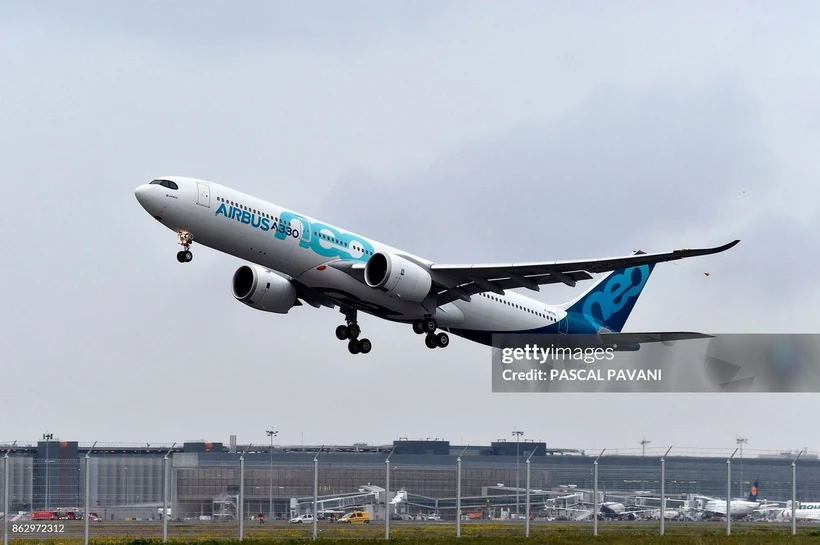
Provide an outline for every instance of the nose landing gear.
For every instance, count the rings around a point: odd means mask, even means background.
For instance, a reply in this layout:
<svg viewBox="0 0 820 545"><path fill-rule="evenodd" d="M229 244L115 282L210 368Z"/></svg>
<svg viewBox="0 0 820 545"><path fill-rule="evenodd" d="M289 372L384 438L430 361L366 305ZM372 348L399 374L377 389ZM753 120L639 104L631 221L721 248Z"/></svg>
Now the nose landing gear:
<svg viewBox="0 0 820 545"><path fill-rule="evenodd" d="M189 248L193 242L193 236L191 233L184 231L178 233L178 243L183 246L184 250L177 253L177 258L178 262L182 263L186 263L192 261L193 255Z"/></svg>

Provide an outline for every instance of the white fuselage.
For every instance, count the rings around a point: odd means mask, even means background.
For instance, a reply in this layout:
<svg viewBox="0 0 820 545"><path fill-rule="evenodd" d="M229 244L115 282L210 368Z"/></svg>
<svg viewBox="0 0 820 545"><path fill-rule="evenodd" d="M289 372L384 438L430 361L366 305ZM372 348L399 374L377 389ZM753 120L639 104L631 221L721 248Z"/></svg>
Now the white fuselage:
<svg viewBox="0 0 820 545"><path fill-rule="evenodd" d="M730 500L730 516L735 517L742 517L750 514L760 507L760 503L746 500ZM726 516L726 500L709 500L704 507L704 511L709 514Z"/></svg>
<svg viewBox="0 0 820 545"><path fill-rule="evenodd" d="M820 521L820 502L798 502L794 513L794 517L797 521L801 520ZM788 502L787 507L781 511L778 518L785 520L792 520L792 515L791 502Z"/></svg>
<svg viewBox="0 0 820 545"><path fill-rule="evenodd" d="M533 330L557 324L566 317L566 312L515 292L506 291L504 295L489 293L475 295L468 301L458 300L435 309L428 309L422 303L400 300L370 287L342 271L326 265L340 259L364 262L375 252L400 254L423 265L431 265L430 261L401 251L376 241L218 184L174 176L167 178L178 183L178 190L171 190L159 185L143 185L135 192L141 205L164 225L175 232L192 233L194 244L206 246L247 261L282 273L343 305L357 299L356 308L389 320L407 322L433 314L440 327L467 330L509 332Z"/></svg>

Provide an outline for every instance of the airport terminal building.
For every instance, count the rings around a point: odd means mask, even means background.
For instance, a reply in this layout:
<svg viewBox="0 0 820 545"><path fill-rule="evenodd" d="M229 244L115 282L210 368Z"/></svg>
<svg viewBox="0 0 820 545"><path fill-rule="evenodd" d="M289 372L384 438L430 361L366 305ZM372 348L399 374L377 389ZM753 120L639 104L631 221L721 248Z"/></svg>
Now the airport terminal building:
<svg viewBox="0 0 820 545"><path fill-rule="evenodd" d="M460 465L462 508L515 512L516 504L523 511L528 467L532 505L542 505L571 491L590 502L593 485L593 462L599 454L567 449L551 449L543 442L498 441L485 446L455 446L444 440L396 440L392 444L377 446L359 444L327 447L237 445L234 435L228 445L218 442L186 442L180 445L109 446L54 440L24 445L1 445L0 453L7 454L10 513L82 508L88 483L90 510L105 520L158 519L163 504L164 476L168 467L168 499L173 519L236 520L239 497L244 498L244 512L282 519L312 510L315 470L318 475L317 491L323 509L342 511L371 504L377 515L380 502L383 506L389 458L389 498L401 491L404 499L394 512L406 515L434 512L446 520L454 518ZM603 501L628 495L658 496L660 489L660 456L606 454L598 460L598 489ZM727 458L668 455L665 460L667 498L696 494L726 498L727 485ZM772 501L791 499L792 459L787 452L782 456L736 458L731 466L733 497L746 495L754 482L759 482L759 498ZM814 498L820 486L820 459L816 456L803 456L798 463L797 497L806 500Z"/></svg>

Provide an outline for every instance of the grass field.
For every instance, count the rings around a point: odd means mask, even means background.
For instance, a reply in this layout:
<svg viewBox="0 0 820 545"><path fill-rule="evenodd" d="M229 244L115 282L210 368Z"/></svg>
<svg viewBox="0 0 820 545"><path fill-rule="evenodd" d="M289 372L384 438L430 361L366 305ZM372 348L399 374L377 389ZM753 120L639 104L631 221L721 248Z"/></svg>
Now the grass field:
<svg viewBox="0 0 820 545"><path fill-rule="evenodd" d="M597 540L592 534L592 524L554 523L533 523L530 528L530 538L524 538L524 523L463 523L461 538L455 538L455 523L409 523L393 522L391 526L390 541L435 545L460 544L554 543L570 545L592 542L621 544L692 543L705 545L723 543L820 543L820 526L798 526L798 535L792 537L789 524L733 523L731 536L725 536L725 525L721 523L666 523L666 536L659 536L658 523L600 522ZM152 545L161 543L162 523L129 523L97 523L90 526L90 542L99 545ZM201 545L238 545L238 524L186 523L169 523L169 541L178 545L186 543ZM306 542L311 540L312 525L263 524L247 523L243 543L255 545ZM384 542L384 525L380 523L358 526L348 526L319 523L318 538L322 542L369 543ZM43 545L47 543L76 545L83 542L83 522L66 523L62 533L29 533L13 532L10 525L10 543Z"/></svg>

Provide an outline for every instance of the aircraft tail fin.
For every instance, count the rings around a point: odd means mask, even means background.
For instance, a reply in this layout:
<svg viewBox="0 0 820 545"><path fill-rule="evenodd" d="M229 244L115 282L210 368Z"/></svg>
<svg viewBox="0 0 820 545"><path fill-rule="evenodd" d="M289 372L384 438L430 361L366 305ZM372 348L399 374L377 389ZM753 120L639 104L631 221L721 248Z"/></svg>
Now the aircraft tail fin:
<svg viewBox="0 0 820 545"><path fill-rule="evenodd" d="M654 264L649 264L612 271L577 298L560 306L568 313L578 313L586 320L598 328L602 327L612 332L621 332L638 298L654 268ZM642 251L636 251L631 255L637 255L647 253Z"/></svg>
<svg viewBox="0 0 820 545"><path fill-rule="evenodd" d="M755 481L751 488L750 493L748 499L748 501L754 502L757 501L758 493L758 481Z"/></svg>

